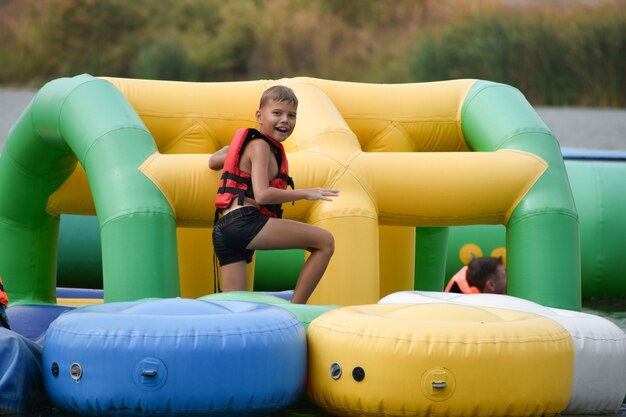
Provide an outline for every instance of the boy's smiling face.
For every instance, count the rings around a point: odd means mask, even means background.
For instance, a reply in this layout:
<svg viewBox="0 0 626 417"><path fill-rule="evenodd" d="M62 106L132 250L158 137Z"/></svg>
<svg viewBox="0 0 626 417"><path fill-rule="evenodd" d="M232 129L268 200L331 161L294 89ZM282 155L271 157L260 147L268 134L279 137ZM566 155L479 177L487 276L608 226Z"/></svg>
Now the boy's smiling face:
<svg viewBox="0 0 626 417"><path fill-rule="evenodd" d="M274 139L279 142L286 140L290 136L294 129L296 124L297 106L293 103L289 101L281 101L269 100L265 105L256 112L256 119L261 133Z"/></svg>

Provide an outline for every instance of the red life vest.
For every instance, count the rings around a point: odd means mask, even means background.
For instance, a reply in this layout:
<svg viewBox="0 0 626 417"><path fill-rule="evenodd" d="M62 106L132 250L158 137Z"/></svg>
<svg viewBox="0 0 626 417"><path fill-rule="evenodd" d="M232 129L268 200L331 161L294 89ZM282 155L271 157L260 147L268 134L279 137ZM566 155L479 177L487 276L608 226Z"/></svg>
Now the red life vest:
<svg viewBox="0 0 626 417"><path fill-rule="evenodd" d="M464 266L451 278L446 287L444 291L447 292L451 292L467 294L477 294L481 292L476 286L472 286L468 283L466 275L468 267Z"/></svg>
<svg viewBox="0 0 626 417"><path fill-rule="evenodd" d="M1 277L0 279L0 304L4 306L4 307L8 307L9 300L7 295L5 291L3 285Z"/></svg>
<svg viewBox="0 0 626 417"><path fill-rule="evenodd" d="M252 128L245 128L237 130L230 144L224 164L223 171L218 189L215 205L219 209L227 208L233 199L238 198L238 205L244 205L244 197L254 198L254 193L252 187L251 174L239 170L239 161L246 145L253 139L262 139L268 143L278 163L279 171L276 177L269 182L270 187L285 189L289 186L294 189L293 179L288 175L288 164L286 155L282 144ZM283 212L281 204L260 205L260 212L269 217L281 218Z"/></svg>

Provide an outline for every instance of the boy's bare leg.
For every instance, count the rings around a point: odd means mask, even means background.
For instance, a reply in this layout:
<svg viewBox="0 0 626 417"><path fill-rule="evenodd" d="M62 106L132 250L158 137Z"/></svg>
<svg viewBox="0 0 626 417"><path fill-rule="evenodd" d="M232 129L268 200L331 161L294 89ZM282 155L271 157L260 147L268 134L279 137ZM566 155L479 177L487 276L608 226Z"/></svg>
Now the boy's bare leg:
<svg viewBox="0 0 626 417"><path fill-rule="evenodd" d="M305 249L311 253L300 272L291 303L306 303L323 275L334 252L334 239L331 233L319 227L291 220L271 218L248 246L249 249L259 249L263 250L274 249Z"/></svg>
<svg viewBox="0 0 626 417"><path fill-rule="evenodd" d="M223 291L247 291L247 262L244 260L238 262L229 264L221 267L221 287Z"/></svg>
<svg viewBox="0 0 626 417"><path fill-rule="evenodd" d="M305 304L312 294L324 273L332 255L332 250L329 256L326 256L322 250L313 250L309 248L310 254L303 266L299 275L291 301L292 303Z"/></svg>

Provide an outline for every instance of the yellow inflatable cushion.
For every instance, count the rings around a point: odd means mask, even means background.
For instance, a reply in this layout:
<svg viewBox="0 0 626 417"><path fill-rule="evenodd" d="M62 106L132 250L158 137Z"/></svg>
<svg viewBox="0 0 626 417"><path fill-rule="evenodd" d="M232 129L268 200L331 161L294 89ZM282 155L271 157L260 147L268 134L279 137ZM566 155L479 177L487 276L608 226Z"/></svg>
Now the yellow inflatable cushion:
<svg viewBox="0 0 626 417"><path fill-rule="evenodd" d="M309 370L308 393L313 401L328 412L341 416L527 416L556 415L567 407L573 379L573 346L568 332L552 320L530 313L491 308L438 303L434 304L403 304L369 305L339 308L321 315L312 322L308 330L309 352Z"/></svg>

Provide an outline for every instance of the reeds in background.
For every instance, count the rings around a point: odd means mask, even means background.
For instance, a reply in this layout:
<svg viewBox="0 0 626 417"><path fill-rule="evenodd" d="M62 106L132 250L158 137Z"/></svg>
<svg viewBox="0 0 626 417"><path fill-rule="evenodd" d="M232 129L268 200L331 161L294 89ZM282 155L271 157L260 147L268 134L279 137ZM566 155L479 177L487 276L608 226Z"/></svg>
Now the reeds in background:
<svg viewBox="0 0 626 417"><path fill-rule="evenodd" d="M232 81L304 76L360 82L383 83L419 82L460 78L477 78L506 83L517 87L536 105L603 106L626 107L626 0L567 1L505 0L243 0L235 1L201 0L0 0L0 85L36 87L51 79L83 73L122 77L198 81Z"/></svg>
<svg viewBox="0 0 626 417"><path fill-rule="evenodd" d="M533 103L544 105L566 105L626 107L626 13L610 8L581 8L573 11L525 12L503 10L469 16L462 20L423 33L417 42L411 55L411 80L416 81L428 81L455 78L478 78L501 82L515 86L525 93Z"/></svg>

